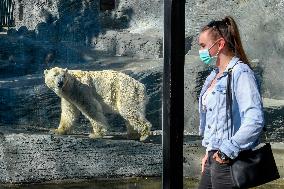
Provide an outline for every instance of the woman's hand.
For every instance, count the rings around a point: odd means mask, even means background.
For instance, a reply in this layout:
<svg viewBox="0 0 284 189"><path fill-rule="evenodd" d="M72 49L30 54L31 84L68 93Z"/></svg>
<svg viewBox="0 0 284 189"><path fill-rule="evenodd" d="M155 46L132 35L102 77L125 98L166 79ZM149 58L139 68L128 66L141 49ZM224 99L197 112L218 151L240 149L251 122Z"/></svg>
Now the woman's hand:
<svg viewBox="0 0 284 189"><path fill-rule="evenodd" d="M206 154L203 158L201 163L202 167L202 174L204 172L204 168L208 158L208 154L206 152Z"/></svg>
<svg viewBox="0 0 284 189"><path fill-rule="evenodd" d="M214 152L213 159L215 159L218 163L222 164L226 164L229 163L229 160L223 161L225 160L222 160L219 156L217 151L215 154Z"/></svg>

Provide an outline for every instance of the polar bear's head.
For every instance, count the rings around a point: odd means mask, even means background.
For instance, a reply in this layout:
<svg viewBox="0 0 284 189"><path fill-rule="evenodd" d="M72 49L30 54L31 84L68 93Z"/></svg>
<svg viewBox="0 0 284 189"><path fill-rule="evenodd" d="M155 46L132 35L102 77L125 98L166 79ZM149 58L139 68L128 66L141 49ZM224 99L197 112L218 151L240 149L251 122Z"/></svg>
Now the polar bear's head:
<svg viewBox="0 0 284 189"><path fill-rule="evenodd" d="M62 92L62 91L66 85L69 81L71 77L70 76L67 69L63 69L58 67L55 67L49 70L45 70L44 72L45 78L45 82L48 87L54 91L57 95L61 96Z"/></svg>

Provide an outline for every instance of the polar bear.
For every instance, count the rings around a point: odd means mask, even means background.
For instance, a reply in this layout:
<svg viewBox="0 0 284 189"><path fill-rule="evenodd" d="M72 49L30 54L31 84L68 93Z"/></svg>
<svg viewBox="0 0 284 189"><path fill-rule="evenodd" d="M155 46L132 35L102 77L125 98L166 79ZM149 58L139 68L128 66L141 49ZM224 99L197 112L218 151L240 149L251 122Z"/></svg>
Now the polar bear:
<svg viewBox="0 0 284 189"><path fill-rule="evenodd" d="M61 115L59 127L55 131L56 134L68 134L81 112L90 122L93 128L93 133L88 136L92 138L101 138L107 133L108 124L104 114L105 112L119 113L124 119L126 123L128 135L131 138L140 139L140 141L144 141L149 135L151 127L151 123L145 118L145 107L148 100L146 93L145 86L141 83L133 78L123 73L111 70L94 71L69 70L56 67L44 71L46 85L56 93L61 99Z"/></svg>

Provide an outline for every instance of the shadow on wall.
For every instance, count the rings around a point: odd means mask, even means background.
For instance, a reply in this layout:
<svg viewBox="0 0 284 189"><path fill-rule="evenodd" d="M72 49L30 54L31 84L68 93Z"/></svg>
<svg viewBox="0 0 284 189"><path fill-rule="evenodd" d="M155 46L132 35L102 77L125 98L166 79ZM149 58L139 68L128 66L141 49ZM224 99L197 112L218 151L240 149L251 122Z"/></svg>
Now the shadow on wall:
<svg viewBox="0 0 284 189"><path fill-rule="evenodd" d="M98 1L79 1L63 0L58 1L58 9L59 19L55 20L54 24L57 31L56 35L58 36L58 41L62 41L87 42L92 37L98 35L101 30L100 20L99 15L99 6Z"/></svg>
<svg viewBox="0 0 284 189"><path fill-rule="evenodd" d="M96 38L99 34L104 33L109 30L121 30L129 27L129 24L133 14L132 8L127 8L117 11L100 11L99 1L87 1L79 0L75 1L69 0L60 0L57 2L58 12L58 17L53 15L47 8L42 7L39 16L45 21L38 23L34 30L30 30L25 26L20 27L18 30L14 29L9 29L6 35L2 35L0 39L0 63L1 61L0 70L1 78L5 77L18 76L40 72L46 68L62 64L69 64L86 63L86 61L83 57L84 52L90 51L91 47L90 45L93 38Z"/></svg>

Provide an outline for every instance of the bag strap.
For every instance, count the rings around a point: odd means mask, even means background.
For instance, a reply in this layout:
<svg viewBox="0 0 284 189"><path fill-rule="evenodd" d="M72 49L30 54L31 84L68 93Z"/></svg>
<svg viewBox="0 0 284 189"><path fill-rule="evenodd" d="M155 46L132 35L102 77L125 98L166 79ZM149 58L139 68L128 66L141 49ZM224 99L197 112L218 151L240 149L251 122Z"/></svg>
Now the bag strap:
<svg viewBox="0 0 284 189"><path fill-rule="evenodd" d="M233 130L233 119L232 115L233 117L232 110L232 93L231 84L232 72L233 68L236 64L233 67L228 69L227 85L226 102L226 116L227 130L229 131L229 123L228 122L229 118L228 114L230 115L231 121L231 136L232 138ZM229 132L228 133L228 139L230 138L229 136Z"/></svg>

